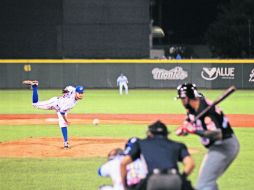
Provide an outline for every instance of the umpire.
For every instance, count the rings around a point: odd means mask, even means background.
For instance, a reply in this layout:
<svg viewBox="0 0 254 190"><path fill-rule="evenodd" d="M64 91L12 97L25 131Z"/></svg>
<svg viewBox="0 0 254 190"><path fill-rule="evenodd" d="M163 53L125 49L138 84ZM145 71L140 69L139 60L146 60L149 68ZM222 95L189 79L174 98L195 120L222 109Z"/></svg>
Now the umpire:
<svg viewBox="0 0 254 190"><path fill-rule="evenodd" d="M147 167L148 173L147 177L141 182L139 187L136 188L139 190L177 190L181 190L184 183L187 182L186 177L191 173L195 166L194 162L189 153L186 146L184 144L173 141L167 138L168 134L169 133L165 124L160 121L156 121L156 122L148 126L147 134L147 138L140 140L133 144L121 162L121 172L122 182L125 183L126 175L126 166L133 161L139 158L145 162ZM183 174L180 175L178 166L177 162L182 162L184 166L183 170Z"/></svg>

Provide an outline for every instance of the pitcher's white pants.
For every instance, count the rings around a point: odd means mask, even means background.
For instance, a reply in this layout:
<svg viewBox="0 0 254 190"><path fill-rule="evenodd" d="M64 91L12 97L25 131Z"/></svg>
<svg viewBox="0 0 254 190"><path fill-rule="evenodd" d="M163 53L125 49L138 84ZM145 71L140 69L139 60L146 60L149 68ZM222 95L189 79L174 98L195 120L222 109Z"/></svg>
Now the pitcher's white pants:
<svg viewBox="0 0 254 190"><path fill-rule="evenodd" d="M45 101L40 101L36 103L31 104L36 108L38 109L49 110L55 110L57 106L57 102L58 98L56 97L54 97L50 99ZM60 112L57 112L59 127L66 127L68 126L64 120ZM65 117L67 117L67 113L65 113Z"/></svg>

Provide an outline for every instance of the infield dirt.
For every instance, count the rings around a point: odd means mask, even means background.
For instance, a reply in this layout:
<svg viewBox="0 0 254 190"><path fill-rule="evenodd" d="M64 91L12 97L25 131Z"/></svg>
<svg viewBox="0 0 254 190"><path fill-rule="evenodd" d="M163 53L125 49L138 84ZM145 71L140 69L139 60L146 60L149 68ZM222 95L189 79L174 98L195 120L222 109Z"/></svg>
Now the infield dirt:
<svg viewBox="0 0 254 190"><path fill-rule="evenodd" d="M100 124L149 124L157 120L160 120L169 125L181 125L183 120L184 120L185 116L184 114L71 114L68 116L72 124L92 124L93 119L97 118L100 120ZM37 124L58 124L57 114L0 114L0 125L14 125ZM254 127L254 114L228 114L227 116L230 122L233 127Z"/></svg>
<svg viewBox="0 0 254 190"><path fill-rule="evenodd" d="M30 138L22 140L9 142L4 142L0 143L0 157L38 158L49 157L69 157L73 158L96 157L105 157L110 150L117 147L123 147L127 140L122 138L79 138L75 137L70 139L71 145L71 149L65 150L62 147L62 138ZM159 119L169 125L180 125L186 115L154 114L71 114L69 118L72 124L92 124L93 119L96 118L100 119L100 124L149 124ZM29 124L40 125L47 124L57 124L58 122L56 115L52 114L0 114L0 125L15 125L17 126ZM233 127L254 127L254 115L248 114L243 115L237 114L232 115L227 115ZM199 150L193 148L189 151L196 154Z"/></svg>

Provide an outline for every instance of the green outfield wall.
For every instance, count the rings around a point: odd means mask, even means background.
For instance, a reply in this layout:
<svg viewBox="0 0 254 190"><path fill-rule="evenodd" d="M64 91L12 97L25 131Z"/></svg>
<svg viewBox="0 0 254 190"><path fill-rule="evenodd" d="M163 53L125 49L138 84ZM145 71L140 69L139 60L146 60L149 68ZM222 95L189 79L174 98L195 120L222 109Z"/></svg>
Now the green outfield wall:
<svg viewBox="0 0 254 190"><path fill-rule="evenodd" d="M5 59L0 61L0 89L16 89L23 88L21 81L28 79L35 79L40 81L40 87L46 89L57 88L61 88L67 85L73 85L80 84L84 85L88 88L116 88L116 79L120 73L124 73L129 78L129 88L174 88L178 85L184 82L190 82L195 83L201 88L215 89L226 88L233 85L240 89L254 89L254 60L249 59L243 60L222 60L210 59L170 60L136 59L112 59L114 60L106 59L55 59L48 60L46 59Z"/></svg>

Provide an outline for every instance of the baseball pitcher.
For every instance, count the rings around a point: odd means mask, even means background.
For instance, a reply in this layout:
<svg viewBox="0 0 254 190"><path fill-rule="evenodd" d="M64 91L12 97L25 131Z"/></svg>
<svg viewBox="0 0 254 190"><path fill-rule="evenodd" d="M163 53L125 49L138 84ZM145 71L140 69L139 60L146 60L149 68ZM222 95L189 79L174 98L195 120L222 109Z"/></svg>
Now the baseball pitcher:
<svg viewBox="0 0 254 190"><path fill-rule="evenodd" d="M84 88L83 86L77 86L75 87L71 86L67 86L63 91L63 95L59 97L54 97L48 100L44 101L39 101L38 90L38 86L39 82L35 80L33 81L29 80L25 80L24 82L23 80L23 84L28 85L32 87L32 105L36 108L46 110L55 110L57 114L58 118L59 127L61 128L62 136L63 134L64 144L64 149L66 149L70 148L70 146L68 142L68 132L67 128L70 123L67 118L67 112L75 106L78 100L80 100L83 98Z"/></svg>

